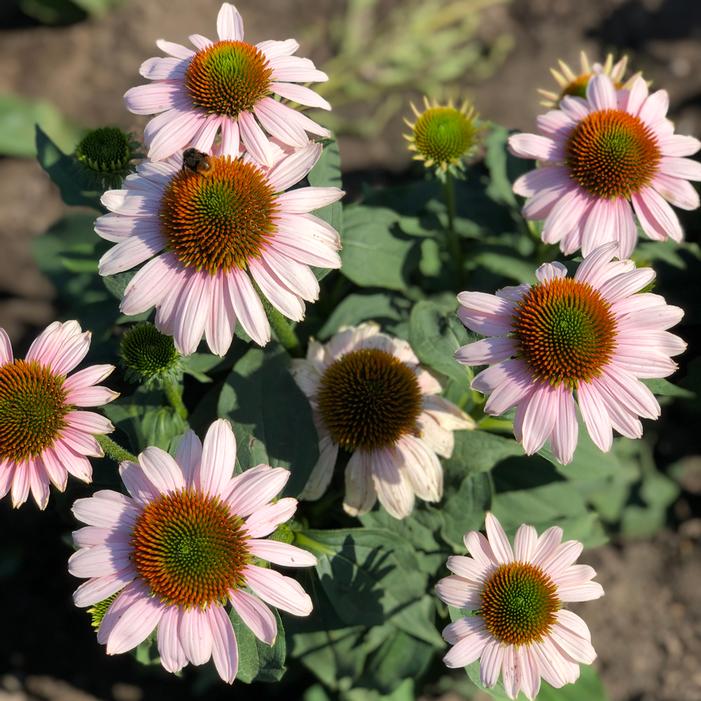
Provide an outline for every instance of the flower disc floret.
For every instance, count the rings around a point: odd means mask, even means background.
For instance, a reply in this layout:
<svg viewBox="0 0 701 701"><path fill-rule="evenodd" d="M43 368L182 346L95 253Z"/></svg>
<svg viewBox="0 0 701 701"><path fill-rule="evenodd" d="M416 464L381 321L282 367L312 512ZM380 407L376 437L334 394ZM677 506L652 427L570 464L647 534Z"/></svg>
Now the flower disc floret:
<svg viewBox="0 0 701 701"><path fill-rule="evenodd" d="M163 194L160 212L161 225L168 247L184 266L206 271L213 275L220 271L228 272L234 268L246 270L251 259L260 257L267 240L274 230L273 216L276 212L275 194L260 168L243 160L226 157L212 157L210 161L210 171L204 176L187 169L180 170L170 181Z"/></svg>
<svg viewBox="0 0 701 701"><path fill-rule="evenodd" d="M610 109L591 113L577 124L568 139L566 146L566 161L571 177L583 188L595 196L610 199L622 197L628 199L633 194L650 184L659 165L661 156L656 136L638 117L621 110Z"/></svg>
<svg viewBox="0 0 701 701"><path fill-rule="evenodd" d="M17 360L13 363L0 366L0 462L7 460L19 462L38 456L55 441L65 427L65 416L72 409L66 402L67 393L64 387L64 377L56 375L48 368L34 361Z"/></svg>
<svg viewBox="0 0 701 701"><path fill-rule="evenodd" d="M414 372L392 354L378 349L361 349L346 354L328 368L321 380L318 398L319 411L332 439L342 447L348 450L358 449L371 450L392 445L403 435L415 433L417 419L421 411L421 392Z"/></svg>
<svg viewBox="0 0 701 701"><path fill-rule="evenodd" d="M220 498L209 496L190 489L170 494L165 494L148 504L137 520L132 533L133 560L136 570L153 593L165 603L185 607L205 607L213 603L225 601L229 592L240 587L245 579L243 571L250 560L242 519L232 513Z"/></svg>
<svg viewBox="0 0 701 701"><path fill-rule="evenodd" d="M132 149L132 142L130 136L117 127L102 127L91 131L86 134L76 147L75 156L78 160L92 170L99 174L118 173L125 171L134 155Z"/></svg>
<svg viewBox="0 0 701 701"><path fill-rule="evenodd" d="M611 357L615 347L616 323L611 311L611 306L591 285L568 278L558 278L533 286L516 305L513 318L514 333L518 341L519 353L526 361L536 377L555 386L564 383L574 389L580 381L589 381L599 376Z"/></svg>
<svg viewBox="0 0 701 701"><path fill-rule="evenodd" d="M196 53L185 72L185 85L194 105L207 113L235 117L240 113L252 110L258 101L269 93L272 73L272 69L262 51L255 46L242 41L219 41Z"/></svg>
<svg viewBox="0 0 701 701"><path fill-rule="evenodd" d="M120 355L129 375L137 382L144 382L148 383L172 375L177 378L180 356L171 337L161 333L152 324L145 322L134 326L125 333L120 342Z"/></svg>
<svg viewBox="0 0 701 701"><path fill-rule="evenodd" d="M555 613L561 606L556 594L557 588L550 577L545 574L541 568L529 563L516 562L499 566L488 578L482 588L479 615L483 618L486 629L498 640L509 645L521 645L542 641L548 634L555 621Z"/></svg>

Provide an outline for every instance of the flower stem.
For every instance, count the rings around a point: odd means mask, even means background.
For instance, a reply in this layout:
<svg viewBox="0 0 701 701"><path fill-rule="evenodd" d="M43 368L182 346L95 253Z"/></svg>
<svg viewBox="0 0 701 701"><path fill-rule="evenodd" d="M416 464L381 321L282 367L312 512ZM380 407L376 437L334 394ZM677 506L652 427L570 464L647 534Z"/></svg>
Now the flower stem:
<svg viewBox="0 0 701 701"><path fill-rule="evenodd" d="M137 462L137 458L133 454L126 450L106 435L96 435L95 437L106 455L118 463L125 461Z"/></svg>
<svg viewBox="0 0 701 701"><path fill-rule="evenodd" d="M298 336L289 321L265 299L263 299L264 306L272 329L277 339L284 348L293 356L301 357L302 353L302 348Z"/></svg>
<svg viewBox="0 0 701 701"><path fill-rule="evenodd" d="M445 200L448 217L448 224L446 232L448 248L451 255L457 272L458 281L461 285L463 276L463 256L459 238L455 228L456 210L454 176L449 172L445 175L444 188Z"/></svg>
<svg viewBox="0 0 701 701"><path fill-rule="evenodd" d="M182 389L179 384L171 380L167 380L163 387L166 397L178 415L183 419L188 419L188 411L182 399Z"/></svg>

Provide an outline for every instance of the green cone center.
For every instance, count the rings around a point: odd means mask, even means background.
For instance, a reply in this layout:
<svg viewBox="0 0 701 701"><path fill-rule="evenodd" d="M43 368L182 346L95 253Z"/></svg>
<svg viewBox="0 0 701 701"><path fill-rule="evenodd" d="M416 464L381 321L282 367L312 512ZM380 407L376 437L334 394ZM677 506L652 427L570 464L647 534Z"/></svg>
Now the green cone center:
<svg viewBox="0 0 701 701"><path fill-rule="evenodd" d="M475 127L474 122L457 109L452 107L433 107L428 109L418 117L413 129L416 149L427 160L431 160L437 163L448 163L456 161L468 152L474 144L475 138Z"/></svg>
<svg viewBox="0 0 701 701"><path fill-rule="evenodd" d="M0 461L7 459L17 463L40 455L42 451L52 445L65 425L65 416L72 408L66 404L66 392L64 388L64 377L55 375L46 367L34 361L18 360L0 367Z"/></svg>
<svg viewBox="0 0 701 701"><path fill-rule="evenodd" d="M226 504L219 499L193 490L184 490L179 492L162 495L156 500L148 504L137 520L132 533L133 560L138 573L156 596L166 603L183 607L205 607L212 603L225 600L229 592L241 586L244 581L243 571L250 560L242 519L232 514Z"/></svg>
<svg viewBox="0 0 701 701"><path fill-rule="evenodd" d="M207 113L235 117L240 113L250 111L260 99L269 93L272 71L263 52L253 45L239 41L220 41L196 53L186 70L185 79L185 86L194 105Z"/></svg>
<svg viewBox="0 0 701 701"><path fill-rule="evenodd" d="M498 567L488 578L483 587L479 612L483 619L487 630L499 641L513 645L521 645L542 641L555 621L555 614L560 607L560 602L556 595L557 588L550 578L539 567L526 563L509 563Z"/></svg>

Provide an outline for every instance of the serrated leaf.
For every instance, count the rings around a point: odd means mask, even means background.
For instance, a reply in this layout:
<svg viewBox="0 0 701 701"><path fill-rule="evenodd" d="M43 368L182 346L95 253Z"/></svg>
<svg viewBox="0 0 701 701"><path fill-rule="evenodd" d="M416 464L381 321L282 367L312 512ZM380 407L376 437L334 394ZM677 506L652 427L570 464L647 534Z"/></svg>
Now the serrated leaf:
<svg viewBox="0 0 701 701"><path fill-rule="evenodd" d="M229 613L236 637L238 650L239 664L237 680L247 683L255 681L264 682L275 682L280 680L286 671L285 663L287 654L285 631L281 618L277 610L273 608L271 610L276 619L277 629L277 638L271 647L257 639L250 629L246 626L233 608L231 607Z"/></svg>
<svg viewBox="0 0 701 701"><path fill-rule="evenodd" d="M247 352L235 365L221 389L217 407L218 416L231 419L237 441L237 464L244 470L261 463L288 468L292 473L285 490L288 495L297 495L304 486L318 458L318 440L309 402L294 381L289 371L290 357L275 343L268 345L265 350L254 348Z"/></svg>

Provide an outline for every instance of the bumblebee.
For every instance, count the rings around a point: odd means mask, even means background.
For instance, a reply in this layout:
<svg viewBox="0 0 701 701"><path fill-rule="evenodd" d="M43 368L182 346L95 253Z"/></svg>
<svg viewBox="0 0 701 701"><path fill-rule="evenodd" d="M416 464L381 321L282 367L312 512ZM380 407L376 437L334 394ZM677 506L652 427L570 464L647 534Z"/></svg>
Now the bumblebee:
<svg viewBox="0 0 701 701"><path fill-rule="evenodd" d="M211 174L212 169L212 165L210 160L210 156L194 148L189 148L183 152L183 160L182 169L191 171L206 177Z"/></svg>

